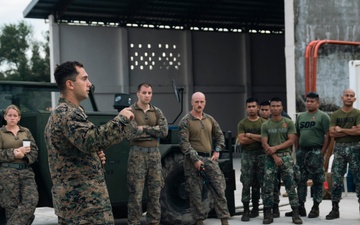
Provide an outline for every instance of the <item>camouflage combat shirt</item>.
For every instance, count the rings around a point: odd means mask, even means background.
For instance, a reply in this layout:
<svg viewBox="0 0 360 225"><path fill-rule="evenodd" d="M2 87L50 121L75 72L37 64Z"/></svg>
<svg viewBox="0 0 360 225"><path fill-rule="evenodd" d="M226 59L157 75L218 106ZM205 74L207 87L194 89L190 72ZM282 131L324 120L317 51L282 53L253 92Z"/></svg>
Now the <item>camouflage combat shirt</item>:
<svg viewBox="0 0 360 225"><path fill-rule="evenodd" d="M60 98L58 106L52 111L45 129L45 138L48 154L49 168L53 184L52 193L54 207L56 215L63 218L91 215L96 212L107 211L111 210L111 206L100 159L96 153L101 149L105 149L111 145L118 143L126 136L124 135L135 131L130 125L130 121L125 117L118 115L112 120L100 126L96 127L93 123L89 121L82 107L77 106L64 98Z"/></svg>

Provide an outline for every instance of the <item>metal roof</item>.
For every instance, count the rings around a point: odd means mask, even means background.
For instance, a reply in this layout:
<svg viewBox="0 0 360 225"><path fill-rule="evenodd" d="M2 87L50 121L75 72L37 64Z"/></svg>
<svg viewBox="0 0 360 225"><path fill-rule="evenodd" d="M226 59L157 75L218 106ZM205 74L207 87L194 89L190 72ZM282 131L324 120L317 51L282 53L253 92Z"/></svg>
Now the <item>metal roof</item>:
<svg viewBox="0 0 360 225"><path fill-rule="evenodd" d="M100 23L105 25L126 26L136 25L142 27L149 27L159 28L166 25L168 28L189 29L193 27L201 28L210 28L217 30L225 28L231 30L237 29L246 32L253 30L259 31L264 30L272 32L284 32L284 0L33 0L23 12L25 18L32 18L47 19L50 14L54 15L56 21L66 23L80 22L83 23Z"/></svg>

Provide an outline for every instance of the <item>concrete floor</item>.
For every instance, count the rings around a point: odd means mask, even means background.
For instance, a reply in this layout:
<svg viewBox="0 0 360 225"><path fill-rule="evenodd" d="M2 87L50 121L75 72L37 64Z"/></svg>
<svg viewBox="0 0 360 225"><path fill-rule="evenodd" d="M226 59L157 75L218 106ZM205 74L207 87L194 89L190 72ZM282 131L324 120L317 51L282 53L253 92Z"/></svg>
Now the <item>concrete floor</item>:
<svg viewBox="0 0 360 225"><path fill-rule="evenodd" d="M325 220L325 216L331 211L331 200L324 200L320 206L320 217L318 218L310 219L303 216L303 224L322 225L328 225L332 224L341 225L359 225L360 223L359 204L355 193L350 192L346 197L343 192L343 198L340 203L340 218L333 220ZM35 214L36 216L33 225L57 225L57 218L52 208L37 208ZM280 209L281 217L274 219L273 224L292 224L291 218L284 216L285 212L292 211L287 198L280 196ZM234 158L234 168L236 172L236 180L235 203L236 207L241 211L241 194L242 186L240 182L240 158ZM230 218L230 225L234 225L239 223L243 223L239 214ZM261 212L259 217L253 219L245 224L262 224L263 214ZM220 221L214 218L205 220L205 225L219 225ZM309 193L306 203L307 212L309 212L312 206L312 200ZM127 225L127 220L125 219L116 219L116 225ZM144 216L142 219L142 225L146 225L147 223ZM284 186L282 188L281 193L285 192Z"/></svg>

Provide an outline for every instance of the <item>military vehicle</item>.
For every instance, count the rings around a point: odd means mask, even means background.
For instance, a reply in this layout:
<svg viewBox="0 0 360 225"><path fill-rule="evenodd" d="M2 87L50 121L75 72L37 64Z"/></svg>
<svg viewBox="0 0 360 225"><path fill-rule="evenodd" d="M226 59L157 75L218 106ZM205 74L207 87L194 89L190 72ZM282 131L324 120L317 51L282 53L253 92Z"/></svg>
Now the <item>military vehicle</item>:
<svg viewBox="0 0 360 225"><path fill-rule="evenodd" d="M14 104L18 106L22 113L20 124L30 129L39 148L38 162L33 165L39 192L39 200L38 207L52 207L51 189L52 183L48 167L48 156L44 141L44 129L52 108L56 105L59 97L59 93L56 84L50 83L20 82L14 82L0 81L0 109L4 109L10 104ZM162 216L161 224L193 224L190 212L188 195L185 189L185 183L183 167L183 155L178 144L177 126L170 126L167 138L162 139L160 147L162 158L163 172L165 184L161 194ZM128 154L130 146L128 140L124 141L105 150L107 161L105 165L106 177L107 184L115 218L126 218L127 214L127 208L128 194L126 178L127 174L127 164ZM231 151L223 151L220 160L220 166L225 175L227 186L226 195L230 212L234 216L235 210L234 201L235 179L235 173L233 168ZM89 98L82 103L89 118L96 125L100 125L112 119L116 114L116 112L99 112L92 91ZM119 110L131 103L128 95L124 94L114 94L114 108ZM182 89L174 85L174 89L177 98L182 104ZM231 149L232 143L231 133L226 133L227 141L227 149ZM5 224L4 210L0 209L0 224ZM211 197L207 196L205 202L211 207ZM144 211L146 211L146 199L144 196L143 201ZM3 120L0 121L4 124Z"/></svg>

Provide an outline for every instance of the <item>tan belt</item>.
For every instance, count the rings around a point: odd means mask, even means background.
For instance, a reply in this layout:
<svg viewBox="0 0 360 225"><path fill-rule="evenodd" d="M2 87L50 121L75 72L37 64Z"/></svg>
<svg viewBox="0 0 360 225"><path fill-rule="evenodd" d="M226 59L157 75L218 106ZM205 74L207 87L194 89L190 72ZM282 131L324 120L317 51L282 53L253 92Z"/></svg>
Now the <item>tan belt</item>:
<svg viewBox="0 0 360 225"><path fill-rule="evenodd" d="M132 146L131 149L144 152L149 152L147 153L152 152L159 150L158 149L158 147L146 147Z"/></svg>

